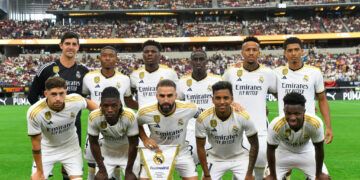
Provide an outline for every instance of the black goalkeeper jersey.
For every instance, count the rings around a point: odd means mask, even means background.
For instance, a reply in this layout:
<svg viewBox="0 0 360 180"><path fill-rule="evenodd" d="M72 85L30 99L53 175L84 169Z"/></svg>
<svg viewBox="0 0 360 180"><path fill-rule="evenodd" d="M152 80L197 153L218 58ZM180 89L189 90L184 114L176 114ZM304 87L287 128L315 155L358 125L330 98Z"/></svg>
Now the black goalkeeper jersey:
<svg viewBox="0 0 360 180"><path fill-rule="evenodd" d="M39 97L43 97L44 95L45 86L45 82L49 77L58 76L66 80L67 88L68 86L67 92L68 94L75 93L81 94L82 92L82 82L83 78L88 71L89 73L89 71L85 66L81 65L75 63L72 67L68 68L64 67L60 62L60 60L56 60L56 61L49 63L46 64L41 67L40 68L35 76L29 91L28 98L28 99L31 105L32 104L36 103L39 99Z"/></svg>

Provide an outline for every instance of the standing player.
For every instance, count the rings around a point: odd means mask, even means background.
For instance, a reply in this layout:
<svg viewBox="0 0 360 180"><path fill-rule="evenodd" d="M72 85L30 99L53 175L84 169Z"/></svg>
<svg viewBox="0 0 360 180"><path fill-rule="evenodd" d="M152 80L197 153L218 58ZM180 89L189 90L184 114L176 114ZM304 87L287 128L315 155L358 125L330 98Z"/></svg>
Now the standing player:
<svg viewBox="0 0 360 180"><path fill-rule="evenodd" d="M83 165L81 151L77 137L75 124L76 114L82 109L88 108L89 110L93 110L97 108L97 105L93 102L84 98L77 94L67 95L66 91L67 87L65 80L59 77L51 77L45 81L45 98L40 100L29 108L27 114L28 134L31 138L33 157L35 162L32 172L32 179L47 179L55 163L58 162L62 163L64 168L71 179L82 179L83 169L82 171Z"/></svg>
<svg viewBox="0 0 360 180"><path fill-rule="evenodd" d="M326 96L323 79L321 72L318 68L306 65L302 62L301 58L304 52L302 48L302 44L301 40L295 37L287 38L284 44L284 54L286 58L288 63L286 66L282 66L275 69L277 77L277 83L278 99L283 99L287 93L292 92L297 92L301 94L305 97L306 101L305 108L306 106L307 113L315 115L315 98L318 100L320 111L324 120L326 128L325 139L325 143L330 144L333 138L333 134L331 125L329 107ZM283 101L278 100L279 111L279 115L282 115L284 106Z"/></svg>
<svg viewBox="0 0 360 180"><path fill-rule="evenodd" d="M120 94L121 103L126 105L128 107L135 109L137 109L137 104L132 98L130 86L130 78L115 70L118 61L116 49L110 46L107 46L101 49L100 54L101 69L90 72L86 74L83 80L83 84L82 93L85 95L90 95L90 99L94 101L99 105L101 98L101 94L104 88L111 86L116 87ZM88 144L88 140L87 138L85 149L85 158L88 163L88 179L93 180L95 175L95 169L96 163L94 157L92 156L90 148ZM116 173L115 176L119 176Z"/></svg>
<svg viewBox="0 0 360 180"><path fill-rule="evenodd" d="M204 174L204 179L211 179L216 180L221 179L225 172L229 170L233 172L234 179L254 179L253 172L259 148L256 128L248 114L244 111L237 112L232 109L231 105L233 101L232 86L229 82L221 81L216 83L212 86L213 94L212 100L215 106L208 109L199 115L196 125L196 135L197 149L200 161ZM250 151L249 152L242 147L242 141L244 131L251 145ZM204 146L206 141L207 136L212 147L208 152L208 157L207 157Z"/></svg>
<svg viewBox="0 0 360 180"><path fill-rule="evenodd" d="M70 32L66 32L62 37L59 45L62 52L59 60L46 64L39 69L33 81L28 95L28 99L31 105L35 103L44 95L45 86L45 82L49 77L58 76L65 80L68 88L67 90L67 94L76 93L81 95L82 89L82 82L83 78L88 71L88 69L84 66L76 63L76 55L79 49L79 37L76 33ZM80 146L81 146L81 123L80 119L81 115L81 110L77 115L75 124ZM64 179L68 179L66 175L63 170Z"/></svg>
<svg viewBox="0 0 360 180"><path fill-rule="evenodd" d="M298 168L304 172L308 179L316 180L315 179L324 180L329 179L329 176L323 173L327 173L323 166L324 152L323 146L324 140L323 124L320 118L314 115L305 114L305 97L298 93L293 92L286 94L283 100L284 104L284 110L285 115L281 115L277 117L270 123L268 131L268 144L267 151L268 163L270 171L270 175L265 178L269 180L283 179L288 171L294 168ZM315 148L315 151L310 142L310 138Z"/></svg>
<svg viewBox="0 0 360 180"><path fill-rule="evenodd" d="M207 73L207 68L206 66L208 62L206 52L202 51L194 51L191 55L191 59L190 64L192 68L192 74L185 76L180 79L177 91L178 93L178 99L183 100L197 104L201 111L209 108L213 105L212 102L212 91L211 87L215 82L221 81L221 77L217 75L211 73ZM198 159L196 147L195 132L195 125L196 119L191 119L188 126L186 139L189 143L189 148L196 163L199 163ZM210 148L209 144L207 143L206 149Z"/></svg>
<svg viewBox="0 0 360 180"><path fill-rule="evenodd" d="M259 146L259 152L254 171L256 179L263 179L264 172L266 165L266 147L267 125L268 125L266 109L266 97L268 92L276 93L276 76L272 70L261 65L257 61L260 54L260 47L259 40L255 37L248 37L244 39L241 53L244 59L243 67L232 67L226 71L223 77L224 80L233 84L234 101L240 104L248 111L251 118L253 120L258 132ZM247 143L244 146L249 147Z"/></svg>
<svg viewBox="0 0 360 180"><path fill-rule="evenodd" d="M197 180L197 175L196 166L188 148L185 141L188 122L191 118L195 117L198 113L198 109L196 105L192 103L175 101L177 97L176 90L176 84L170 80L166 79L159 82L156 88L157 92L156 95L157 101L156 101L149 105L139 109L137 116L139 128L139 135L146 148L154 150L159 149L158 145L179 145L180 149L179 154L175 160L175 167L176 169L184 180ZM151 132L149 138L146 134L142 126L143 124L148 124ZM149 179L143 167L140 174L140 179Z"/></svg>
<svg viewBox="0 0 360 180"><path fill-rule="evenodd" d="M133 92L137 94L137 100L140 108L144 106L149 103L156 102L156 86L160 80L165 79L169 79L177 83L178 81L178 77L175 71L168 67L163 65L159 65L161 54L160 56L161 47L160 43L152 40L147 40L143 45L143 58L145 66L144 68L141 68L131 73L130 77L131 83L131 88Z"/></svg>
<svg viewBox="0 0 360 180"><path fill-rule="evenodd" d="M120 166L123 171L125 168L125 179L137 179L133 171L133 165L137 154L138 136L138 127L135 115L131 110L123 107L120 98L119 91L114 87L107 87L102 91L101 98L100 108L90 113L89 118L88 131L91 150L99 167L99 171L96 175L96 179L108 179L114 172L116 167ZM103 136L102 146L99 145L99 136L100 132Z"/></svg>

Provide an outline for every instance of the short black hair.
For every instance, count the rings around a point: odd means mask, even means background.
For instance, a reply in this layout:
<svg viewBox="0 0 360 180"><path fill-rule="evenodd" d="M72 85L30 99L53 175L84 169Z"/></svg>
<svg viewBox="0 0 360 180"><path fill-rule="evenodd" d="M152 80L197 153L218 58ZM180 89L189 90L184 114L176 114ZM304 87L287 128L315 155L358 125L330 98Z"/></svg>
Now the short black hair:
<svg viewBox="0 0 360 180"><path fill-rule="evenodd" d="M78 45L79 43L79 35L77 33L73 32L66 32L66 34L65 32L61 38L61 43L60 41L61 45L66 39L70 39L74 38L77 39Z"/></svg>
<svg viewBox="0 0 360 180"><path fill-rule="evenodd" d="M110 86L108 87L107 87L102 91L101 96L101 100L103 100L105 98L115 98L119 100L120 100L120 94L117 88Z"/></svg>
<svg viewBox="0 0 360 180"><path fill-rule="evenodd" d="M233 97L232 84L230 82L224 81L220 81L216 82L214 85L213 83L212 90L214 95L216 91L223 90L227 90L225 89L229 90L230 93Z"/></svg>
<svg viewBox="0 0 360 180"><path fill-rule="evenodd" d="M142 47L143 49L147 46L154 46L158 48L159 52L162 50L162 47L160 43L154 40L148 40L144 42Z"/></svg>
<svg viewBox="0 0 360 180"><path fill-rule="evenodd" d="M244 45L246 42L255 42L260 45L260 42L257 37L253 36L249 36L244 39L242 44Z"/></svg>
<svg viewBox="0 0 360 180"><path fill-rule="evenodd" d="M162 79L164 80L160 80L156 87L157 90L159 87L174 87L176 90L176 86L175 82L169 79Z"/></svg>
<svg viewBox="0 0 360 180"><path fill-rule="evenodd" d="M205 51L201 50L195 50L197 51L193 51L191 54L190 58L191 58L192 60L196 53L197 54L203 54L206 60L207 56L207 55Z"/></svg>
<svg viewBox="0 0 360 180"><path fill-rule="evenodd" d="M118 52L114 47L110 46L106 46L104 47L100 50L100 53L103 51L107 49L113 50L115 53L116 55Z"/></svg>
<svg viewBox="0 0 360 180"><path fill-rule="evenodd" d="M286 94L284 98L283 97L284 105L300 105L304 107L305 107L306 100L304 96L302 94L294 92L293 92Z"/></svg>
<svg viewBox="0 0 360 180"><path fill-rule="evenodd" d="M287 38L284 42L283 47L285 51L287 49L287 45L292 44L299 44L300 48L303 49L303 45L301 40L299 38L295 37L291 37Z"/></svg>
<svg viewBox="0 0 360 180"><path fill-rule="evenodd" d="M59 77L52 77L48 78L45 82L45 88L46 90L50 90L54 88L62 88L67 89L67 85L65 80L63 78Z"/></svg>

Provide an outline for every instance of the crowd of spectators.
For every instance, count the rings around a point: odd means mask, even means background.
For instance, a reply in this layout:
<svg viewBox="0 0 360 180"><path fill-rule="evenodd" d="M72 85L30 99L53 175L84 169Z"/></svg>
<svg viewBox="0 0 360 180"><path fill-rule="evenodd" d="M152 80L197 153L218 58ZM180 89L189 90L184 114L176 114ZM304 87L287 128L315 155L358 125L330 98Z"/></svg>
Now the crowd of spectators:
<svg viewBox="0 0 360 180"><path fill-rule="evenodd" d="M51 22L47 21L24 21L4 20L0 20L0 39L24 39L43 38L47 38L48 30L53 24Z"/></svg>
<svg viewBox="0 0 360 180"><path fill-rule="evenodd" d="M52 0L48 9L51 10L60 10L58 9L66 10L81 9L85 9L85 7L89 4L89 0Z"/></svg>
<svg viewBox="0 0 360 180"><path fill-rule="evenodd" d="M346 0L285 0L287 1L283 1L283 2L296 5L309 5L320 4L337 3L346 3Z"/></svg>
<svg viewBox="0 0 360 180"><path fill-rule="evenodd" d="M325 28L328 33L338 33L345 32L347 31L344 24L342 22L341 18L330 18L332 19L327 18L323 18L323 24Z"/></svg>
<svg viewBox="0 0 360 180"><path fill-rule="evenodd" d="M306 64L309 64L320 68L323 73L325 81L360 81L360 54L323 54L311 53L304 60ZM42 55L36 59L31 56L10 57L5 59L0 65L0 86L28 86L31 82L36 73L37 69L46 63L53 61L58 58L58 56L50 55ZM209 58L208 68L210 72L221 75L229 65L242 62L240 54L236 54L228 56L220 52L210 57ZM129 56L120 57L121 61L118 65L118 70L124 74L128 75L133 71L143 66L143 60L138 58L134 55L127 55ZM173 68L177 72L179 76L190 73L191 69L188 58L173 59L164 57L161 58L161 63ZM286 63L283 56L263 55L259 58L259 62L264 65L273 69ZM89 55L83 54L83 56L79 58L79 63L83 64L91 70L98 69L100 68L100 64L97 58Z"/></svg>
<svg viewBox="0 0 360 180"><path fill-rule="evenodd" d="M360 16L349 16L351 17L342 18L342 20L344 23L348 28L350 32L359 32L360 30Z"/></svg>
<svg viewBox="0 0 360 180"><path fill-rule="evenodd" d="M218 0L219 6L220 7L248 7L253 6L251 7L261 6L265 6L269 4L271 2L276 2L276 0Z"/></svg>
<svg viewBox="0 0 360 180"><path fill-rule="evenodd" d="M151 4L151 0L93 0L91 3L91 9L103 10L122 9L147 9L149 8Z"/></svg>

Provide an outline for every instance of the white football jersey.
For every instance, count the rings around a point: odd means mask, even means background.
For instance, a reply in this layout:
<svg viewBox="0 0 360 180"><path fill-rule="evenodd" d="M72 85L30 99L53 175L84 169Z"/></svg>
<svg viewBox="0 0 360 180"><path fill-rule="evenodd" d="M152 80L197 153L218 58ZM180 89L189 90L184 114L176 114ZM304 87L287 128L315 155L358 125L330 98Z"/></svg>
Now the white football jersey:
<svg viewBox="0 0 360 180"><path fill-rule="evenodd" d="M178 98L185 101L194 103L198 105L198 106L202 111L209 108L213 106L212 99L212 85L216 83L217 82L222 80L220 76L212 74L213 73L208 73L206 78L202 79L204 80L197 81L192 78L191 74L183 77L181 78L177 87Z"/></svg>
<svg viewBox="0 0 360 180"><path fill-rule="evenodd" d="M303 127L296 132L290 128L285 118L283 115L275 118L270 124L268 130L267 143L273 145L279 145L279 148L285 149L292 152L297 153L312 151L314 150L313 143L317 143L323 141L324 139L323 124L320 118L314 115L305 114ZM312 144L310 142L311 138Z"/></svg>
<svg viewBox="0 0 360 180"><path fill-rule="evenodd" d="M251 136L257 133L254 123L250 119L250 117L246 111L237 112L233 111L231 115L227 120L223 121L216 116L215 107L213 107L208 109L201 113L197 119L196 126L196 137L203 138L209 137L208 140L212 147L211 149L207 151L210 159L217 161L232 160L239 160L244 152L244 149L242 145L244 132L247 137Z"/></svg>
<svg viewBox="0 0 360 180"><path fill-rule="evenodd" d="M310 114L315 115L315 94L323 92L325 90L324 86L323 77L320 70L317 68L312 66L304 65L302 68L295 71L291 70L288 66L282 66L275 69L275 71L277 78L278 103L279 116L284 114L283 110L284 106L283 99L286 94L290 92L296 92L301 94L305 97L306 101L305 107L306 109L306 113Z"/></svg>
<svg viewBox="0 0 360 180"><path fill-rule="evenodd" d="M99 105L101 101L101 94L104 88L112 86L117 88L120 94L120 98L123 105L124 106L125 106L124 99L124 97L128 97L131 96L130 81L129 77L126 76L119 72L116 72L113 77L107 78L102 75L101 71L100 70L96 70L90 72L86 74L83 80L83 82L82 93L86 95L90 95L90 98Z"/></svg>
<svg viewBox="0 0 360 180"><path fill-rule="evenodd" d="M267 126L266 105L266 101L267 93L269 92L276 93L276 77L274 72L270 69L261 65L258 69L250 72L241 67L242 68L231 67L224 73L223 78L226 81L230 82L232 85L234 100L236 102L243 106L249 114L252 120L257 128L259 135L267 135Z"/></svg>
<svg viewBox="0 0 360 180"><path fill-rule="evenodd" d="M95 110L91 112L89 116L88 129L88 134L95 136L103 135L102 148L111 149L115 151L122 149L128 150L128 136L134 136L139 134L137 122L135 117L135 113L131 109L125 108L119 118L118 122L114 125L109 125L106 120L100 109Z"/></svg>
<svg viewBox="0 0 360 180"><path fill-rule="evenodd" d="M164 65L160 65L158 70L155 71L151 73L147 72L144 67L141 68L131 73L130 78L131 82L131 86L132 88L136 88L137 92L139 108L143 107L148 104L150 104L156 101L157 101L156 96L156 87L159 81L163 79L169 79L173 81L177 84L178 82L178 77L175 71L168 67Z"/></svg>
<svg viewBox="0 0 360 180"><path fill-rule="evenodd" d="M186 102L176 101L176 109L174 113L168 116L164 116L158 109L158 105L157 102L139 109L137 116L139 126L146 124L150 125L149 126L150 132L150 138L154 139L159 145L180 145L180 152L184 152L188 151L187 148L187 143L186 145L185 140L187 129L188 121L192 118L197 116L199 111L196 104Z"/></svg>
<svg viewBox="0 0 360 180"><path fill-rule="evenodd" d="M67 148L73 148L74 143L78 148L78 141L75 124L76 116L80 110L85 109L87 106L86 100L81 96L77 94L70 94L65 97L65 105L64 109L58 112L51 109L47 106L46 97L40 100L29 108L27 113L27 117L28 135L34 135L41 134L42 137L41 142L42 152L49 154L55 154L63 151Z"/></svg>

